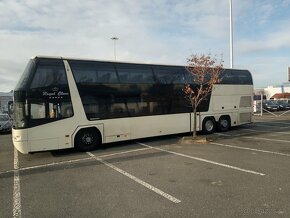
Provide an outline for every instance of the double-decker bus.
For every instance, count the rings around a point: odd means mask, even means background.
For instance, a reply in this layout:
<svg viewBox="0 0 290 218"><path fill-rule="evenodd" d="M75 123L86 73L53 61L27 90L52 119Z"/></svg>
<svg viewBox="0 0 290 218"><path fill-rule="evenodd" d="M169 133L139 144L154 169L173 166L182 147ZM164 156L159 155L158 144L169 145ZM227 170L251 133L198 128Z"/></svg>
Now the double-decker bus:
<svg viewBox="0 0 290 218"><path fill-rule="evenodd" d="M128 63L55 57L38 56L31 59L28 64L14 91L13 124L12 136L14 145L20 153L27 153L39 151L62 149L74 147L84 151L95 149L102 144L119 141L172 134L191 132L193 128L193 118L192 109L184 97L182 90L184 84L193 81L189 74L184 66L175 66L151 64ZM210 95L198 108L197 129L210 134L217 129L221 131L227 131L230 127L248 123L252 121L253 84L250 72L245 70L224 69L220 75L222 79L219 84L215 84Z"/></svg>

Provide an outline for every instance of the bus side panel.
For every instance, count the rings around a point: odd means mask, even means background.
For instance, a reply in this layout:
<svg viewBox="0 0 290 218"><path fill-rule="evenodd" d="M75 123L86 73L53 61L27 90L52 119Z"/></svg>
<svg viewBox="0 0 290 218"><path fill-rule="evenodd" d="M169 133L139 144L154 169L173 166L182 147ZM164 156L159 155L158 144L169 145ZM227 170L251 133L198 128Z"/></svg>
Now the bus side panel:
<svg viewBox="0 0 290 218"><path fill-rule="evenodd" d="M190 125L191 122L189 113L184 113L182 114L159 115L153 116L148 116L129 118L118 118L118 120L114 119L103 120L104 125L104 129L103 142L106 143L141 138L157 136L172 134L191 132Z"/></svg>
<svg viewBox="0 0 290 218"><path fill-rule="evenodd" d="M74 132L75 128L78 124L73 118L69 118L67 119L54 122L28 129L28 138L30 149L31 147L30 152L37 151L60 149L68 148L72 147L71 136L72 133Z"/></svg>
<svg viewBox="0 0 290 218"><path fill-rule="evenodd" d="M131 121L131 131L132 135L131 137L135 139L138 138L155 136L171 134L190 132L190 113L185 113L181 114L177 114L165 115L154 116L138 117L132 120Z"/></svg>
<svg viewBox="0 0 290 218"><path fill-rule="evenodd" d="M253 85L215 85L212 92L210 104L208 113L213 114L217 122L221 115L229 115L231 119L231 126L235 126L251 122L252 120L252 105Z"/></svg>
<svg viewBox="0 0 290 218"><path fill-rule="evenodd" d="M202 125L203 115L202 117L203 112L199 113L197 113L196 122L196 131L200 131L202 130L202 126L200 125ZM191 127L190 131L193 131L194 121L194 113L191 113Z"/></svg>

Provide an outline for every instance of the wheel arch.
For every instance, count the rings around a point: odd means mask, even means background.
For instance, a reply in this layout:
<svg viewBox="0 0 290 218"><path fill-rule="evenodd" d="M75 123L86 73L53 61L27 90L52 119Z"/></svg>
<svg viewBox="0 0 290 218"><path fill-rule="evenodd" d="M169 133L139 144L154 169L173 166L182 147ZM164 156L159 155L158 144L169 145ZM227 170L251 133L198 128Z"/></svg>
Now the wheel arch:
<svg viewBox="0 0 290 218"><path fill-rule="evenodd" d="M217 120L217 123L221 118L226 117L229 119L231 125L231 123L232 119L230 114L222 114L222 116L221 114Z"/></svg>
<svg viewBox="0 0 290 218"><path fill-rule="evenodd" d="M95 125L86 125L78 126L75 130L72 135L71 144L72 142L72 147L75 147L75 141L77 133L81 130L86 129L93 129L100 137L101 142L103 145L104 141L104 125L102 124L99 124Z"/></svg>

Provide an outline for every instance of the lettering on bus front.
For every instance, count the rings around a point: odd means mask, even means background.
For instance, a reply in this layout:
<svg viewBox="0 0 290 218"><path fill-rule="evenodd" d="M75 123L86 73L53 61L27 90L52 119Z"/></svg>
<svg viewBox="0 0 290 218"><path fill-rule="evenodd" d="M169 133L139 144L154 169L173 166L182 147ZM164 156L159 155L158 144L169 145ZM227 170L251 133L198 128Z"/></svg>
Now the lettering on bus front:
<svg viewBox="0 0 290 218"><path fill-rule="evenodd" d="M43 91L42 94L43 97L48 97L50 99L63 99L65 95L65 97L69 96L69 94L70 93L61 91L55 92Z"/></svg>

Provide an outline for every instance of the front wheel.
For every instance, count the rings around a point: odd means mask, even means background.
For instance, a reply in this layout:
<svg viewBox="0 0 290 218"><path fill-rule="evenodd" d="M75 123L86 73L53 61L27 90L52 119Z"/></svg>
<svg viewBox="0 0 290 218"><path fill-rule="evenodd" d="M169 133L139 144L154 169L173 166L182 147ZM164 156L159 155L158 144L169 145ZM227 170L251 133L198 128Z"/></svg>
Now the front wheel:
<svg viewBox="0 0 290 218"><path fill-rule="evenodd" d="M87 129L82 129L76 134L75 141L75 148L81 151L89 151L94 150L99 146L101 145L101 141L100 134L94 129L96 128L85 128Z"/></svg>
<svg viewBox="0 0 290 218"><path fill-rule="evenodd" d="M215 131L216 125L215 126L215 121L214 119L210 117L206 117L203 121L202 128L203 133L207 134L211 134Z"/></svg>

